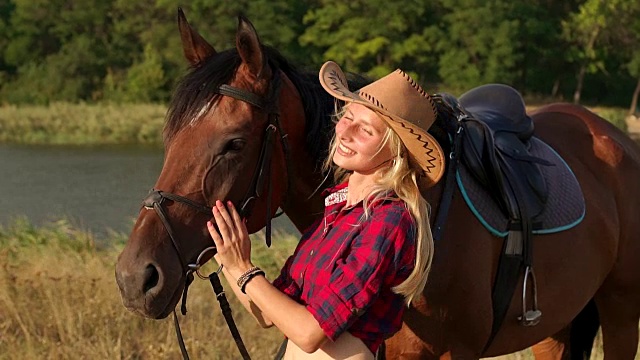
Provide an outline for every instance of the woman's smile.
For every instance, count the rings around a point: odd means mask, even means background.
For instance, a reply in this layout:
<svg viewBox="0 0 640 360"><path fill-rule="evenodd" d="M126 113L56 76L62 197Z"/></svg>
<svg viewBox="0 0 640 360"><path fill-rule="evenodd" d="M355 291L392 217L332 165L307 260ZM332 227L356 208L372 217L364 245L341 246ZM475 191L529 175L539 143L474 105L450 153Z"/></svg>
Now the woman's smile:
<svg viewBox="0 0 640 360"><path fill-rule="evenodd" d="M346 157L354 155L356 152L352 150L345 146L340 142L338 145L337 150L342 156L346 156Z"/></svg>

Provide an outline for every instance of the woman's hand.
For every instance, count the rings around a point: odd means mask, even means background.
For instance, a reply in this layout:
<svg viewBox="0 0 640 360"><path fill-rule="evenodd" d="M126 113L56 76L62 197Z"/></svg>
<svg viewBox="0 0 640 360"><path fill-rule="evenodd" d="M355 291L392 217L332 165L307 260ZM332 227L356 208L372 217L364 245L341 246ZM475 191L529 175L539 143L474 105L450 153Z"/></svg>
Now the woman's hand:
<svg viewBox="0 0 640 360"><path fill-rule="evenodd" d="M230 275L237 279L243 273L253 267L251 260L251 246L248 232L245 225L232 203L227 200L227 207L218 199L212 209L213 216L218 229L217 231L210 220L206 223L210 234L217 248L216 260L220 265L224 265Z"/></svg>

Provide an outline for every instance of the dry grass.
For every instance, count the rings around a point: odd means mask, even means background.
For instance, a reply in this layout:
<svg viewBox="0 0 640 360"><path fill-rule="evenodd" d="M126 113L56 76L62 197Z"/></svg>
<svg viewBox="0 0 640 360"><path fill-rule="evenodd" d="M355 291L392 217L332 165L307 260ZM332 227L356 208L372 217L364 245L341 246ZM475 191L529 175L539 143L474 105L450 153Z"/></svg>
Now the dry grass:
<svg viewBox="0 0 640 360"><path fill-rule="evenodd" d="M114 277L114 267L118 249L97 249L92 235L75 230L64 221L36 229L22 219L7 228L0 228L0 334L0 359L176 359L181 357L170 318L159 321L144 319L125 310L121 303ZM208 282L196 281L190 290L188 316L180 318L187 347L194 359L236 359L238 354ZM230 300L238 326L252 356L256 359L272 358L283 336L275 329L261 330L231 295ZM265 246L256 246L258 261L273 277L278 266L284 262L284 253L294 245L296 238L280 236L275 243L275 260L267 258ZM113 242L122 243L124 236L114 234Z"/></svg>
<svg viewBox="0 0 640 360"><path fill-rule="evenodd" d="M124 234L111 234L108 243L116 245L100 249L91 234L74 228L63 220L36 229L26 219L18 219L8 227L0 227L0 332L0 359L177 359L181 357L170 318L158 321L144 319L125 310L121 303L114 277L114 267L117 255L125 240ZM239 355L230 335L208 282L196 281L189 292L188 316L180 318L188 350L194 359L238 359ZM230 300L236 322L250 353L254 359L271 359L283 337L276 329L261 330L231 295ZM297 237L278 234L271 249L267 249L260 238L254 237L254 259L273 278L295 245ZM529 350L498 358L504 360L533 359ZM602 359L599 339L593 359Z"/></svg>

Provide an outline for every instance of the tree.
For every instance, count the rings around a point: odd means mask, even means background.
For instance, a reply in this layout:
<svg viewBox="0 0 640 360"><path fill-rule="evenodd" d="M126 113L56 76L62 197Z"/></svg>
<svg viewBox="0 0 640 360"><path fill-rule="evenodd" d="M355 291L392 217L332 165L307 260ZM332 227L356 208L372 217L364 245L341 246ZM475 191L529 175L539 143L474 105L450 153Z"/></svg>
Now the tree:
<svg viewBox="0 0 640 360"><path fill-rule="evenodd" d="M489 1L479 0L441 0L447 12L442 19L444 25L438 46L442 53L439 59L439 73L443 81L457 91L462 91L482 84L494 82L513 83L516 78L516 66L521 60L521 55L517 51L517 37L519 26L519 22L511 16L511 2L498 0Z"/></svg>
<svg viewBox="0 0 640 360"><path fill-rule="evenodd" d="M425 77L430 74L435 75L435 36L438 32L434 25L438 4L427 0L395 2L376 0L370 1L358 0L346 2L339 0L321 0L318 7L309 10L304 18L304 23L308 26L300 38L302 44L312 48L312 62L319 64L327 60L334 60L350 71L363 73L376 78L387 74L399 66L419 77Z"/></svg>
<svg viewBox="0 0 640 360"><path fill-rule="evenodd" d="M569 55L569 61L577 64L578 68L576 79L577 84L574 92L573 99L574 103L579 103L584 82L584 78L587 73L596 73L604 70L605 49L598 41L609 28L618 21L618 19L624 12L624 8L630 2L627 0L586 0L580 7L578 11L571 14L567 20L563 22L563 36L571 45Z"/></svg>

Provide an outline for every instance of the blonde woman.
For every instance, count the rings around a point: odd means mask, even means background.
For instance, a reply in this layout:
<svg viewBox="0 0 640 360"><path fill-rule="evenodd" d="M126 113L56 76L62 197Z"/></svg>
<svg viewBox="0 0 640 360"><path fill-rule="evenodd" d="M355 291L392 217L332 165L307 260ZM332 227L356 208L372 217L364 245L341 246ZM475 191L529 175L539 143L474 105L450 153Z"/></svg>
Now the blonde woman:
<svg viewBox="0 0 640 360"><path fill-rule="evenodd" d="M327 92L347 104L340 110L327 164L334 167L340 184L326 191L324 216L308 229L302 237L294 253L286 262L279 277L272 283L265 278L263 272L252 264L250 244L246 228L232 204L218 201L212 210L217 229L209 221L208 228L217 248L216 260L224 266L224 272L242 303L263 327L276 326L289 340L284 359L372 359L382 343L400 329L404 310L424 289L433 256L433 244L429 223L428 204L421 196L417 185L420 180L434 185L443 174L443 155L441 147L426 131L435 120L435 108L428 94L405 73L398 70L354 93L349 90L343 73L337 64L328 61L320 70L320 81Z"/></svg>

